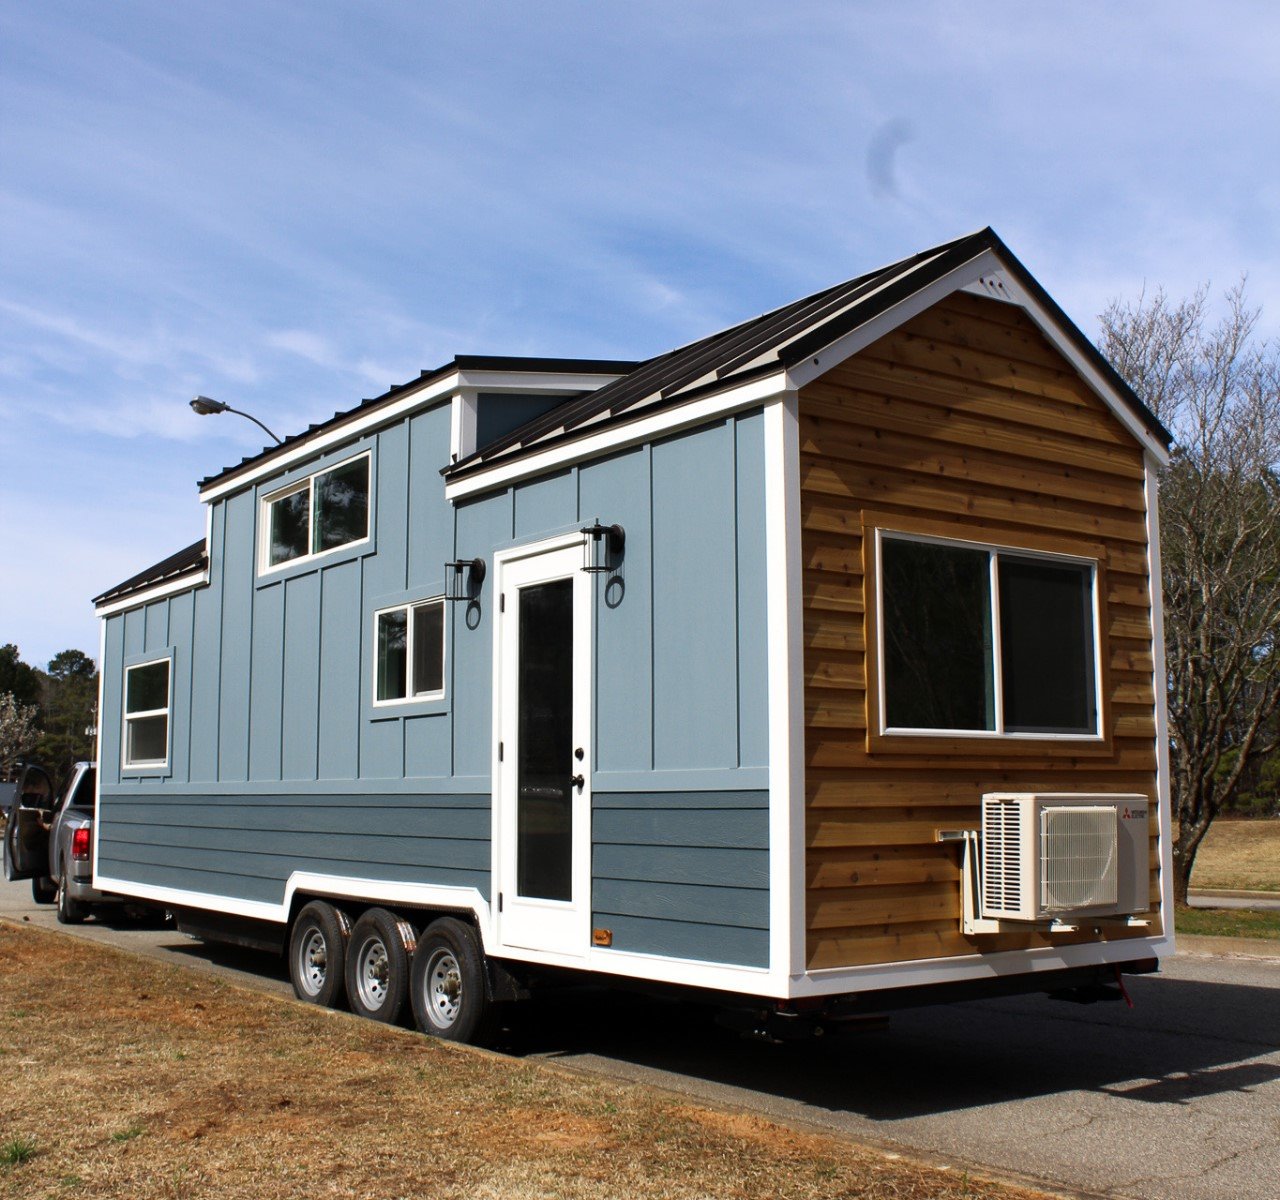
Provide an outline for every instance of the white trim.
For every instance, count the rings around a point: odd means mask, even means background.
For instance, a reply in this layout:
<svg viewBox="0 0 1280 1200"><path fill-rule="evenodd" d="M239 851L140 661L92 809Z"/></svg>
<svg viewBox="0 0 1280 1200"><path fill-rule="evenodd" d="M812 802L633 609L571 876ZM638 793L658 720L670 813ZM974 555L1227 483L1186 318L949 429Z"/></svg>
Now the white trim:
<svg viewBox="0 0 1280 1200"><path fill-rule="evenodd" d="M366 450L316 469L305 476L259 496L257 508L257 578L264 578L370 543L373 535L373 499L376 488L371 450ZM307 546L313 546L315 539L315 482L318 478L335 473L361 460L365 459L367 484L365 516L366 528L364 536L318 551L313 550L275 563L270 562L271 544L271 510L273 505L305 490L308 495L307 518Z"/></svg>
<svg viewBox="0 0 1280 1200"><path fill-rule="evenodd" d="M471 887L395 882L343 877L307 872L293 872L286 883L281 920L287 920L295 893L300 891L309 894L316 893L378 903L403 903L471 911L476 917L483 936L489 930L491 922L490 906L478 889Z"/></svg>
<svg viewBox="0 0 1280 1200"><path fill-rule="evenodd" d="M1175 952L1172 838L1172 807L1168 720L1167 672L1163 612L1162 564L1160 542L1158 461L1152 456L1146 456L1144 481L1153 642L1153 661L1152 680L1156 711L1157 791L1161 872L1161 921L1170 954Z"/></svg>
<svg viewBox="0 0 1280 1200"><path fill-rule="evenodd" d="M478 390L471 388L460 388L454 395L451 410L450 463L455 462L474 452L478 419Z"/></svg>
<svg viewBox="0 0 1280 1200"><path fill-rule="evenodd" d="M745 408L757 406L775 397L786 388L785 374L780 370L767 376L624 424L610 426L592 435L587 435L514 460L503 460L453 481L446 481L445 498L453 501L496 489L527 478L554 470L561 466L645 442L654 438L710 421Z"/></svg>
<svg viewBox="0 0 1280 1200"><path fill-rule="evenodd" d="M1100 580L1098 560L1086 556L1045 551L931 534L922 534L879 525L874 526L876 631L877 637L877 692L879 699L878 732L881 737L938 737L988 740L1001 743L1022 740L1101 744L1105 742L1101 688L1104 644L1100 618ZM957 547L988 553L989 559L990 618L992 627L992 679L995 728L989 730L897 727L887 725L885 632L886 612L883 597L883 543L885 539ZM1093 685L1095 708L1095 731L1080 733L1030 731L1011 731L1004 729L1003 678L1001 653L998 562L1001 555L1077 565L1089 571L1093 622Z"/></svg>
<svg viewBox="0 0 1280 1200"><path fill-rule="evenodd" d="M285 470L330 448L384 425L394 423L407 414L432 402L450 396L458 387L472 387L484 390L518 390L532 393L594 390L621 377L621 373L552 374L539 372L486 371L473 369L462 371L456 368L440 378L425 382L394 401L374 408L362 417L355 417L313 437L303 437L295 446L229 478L218 478L200 490L200 499L207 504Z"/></svg>
<svg viewBox="0 0 1280 1200"><path fill-rule="evenodd" d="M814 970L792 983L791 997L821 996L1018 975L1030 975L1062 968L1110 964L1161 956L1172 951L1172 938L1162 936L1149 938L1127 938L1021 950L850 967Z"/></svg>
<svg viewBox="0 0 1280 1200"><path fill-rule="evenodd" d="M188 573L171 580L149 587L145 590L132 593L119 599L98 605L95 610L98 617L105 618L186 591L207 585L209 578L208 567L197 573Z"/></svg>
<svg viewBox="0 0 1280 1200"><path fill-rule="evenodd" d="M1055 319L1032 297L1015 285L996 251L987 249L929 285L915 292L790 369L790 386L799 389L956 291L968 289L984 277L999 274L1010 301L1023 308L1058 352L1066 358L1085 382L1108 406L1125 427L1162 466L1169 461L1169 452L1065 334ZM894 277L889 283L898 284L909 274ZM926 268L934 260L928 260L912 270Z"/></svg>
<svg viewBox="0 0 1280 1200"><path fill-rule="evenodd" d="M372 615L371 686L371 703L373 708L380 710L392 709L409 704L437 701L445 698L448 675L448 635L447 624L448 606L442 593L415 600L408 600L375 609ZM380 700L378 693L379 654L378 626L379 618L386 613L403 610L406 615L406 675L406 695ZM414 610L433 604L439 604L441 609L441 687L428 692L414 692Z"/></svg>
<svg viewBox="0 0 1280 1200"><path fill-rule="evenodd" d="M99 833L102 822L102 788L104 768L103 744L105 701L107 621L104 614L100 619L98 671L99 676L96 721L96 735L94 761L98 764L95 779L95 808L92 826L92 849L91 880L96 888L99 858ZM120 677L113 673L113 678Z"/></svg>
<svg viewBox="0 0 1280 1200"><path fill-rule="evenodd" d="M805 818L803 637L798 404L797 393L789 392L765 406L764 417L765 519L766 550L769 767L770 978L776 983L804 973L806 903L804 822Z"/></svg>
<svg viewBox="0 0 1280 1200"><path fill-rule="evenodd" d="M172 742L173 724L172 715L174 692L174 665L172 653L168 653L124 666L122 674L120 768L122 772L156 773L168 771L172 758ZM131 712L128 707L129 677L130 672L162 663L167 667L167 702L164 708ZM148 719L164 715L166 726L166 745L164 758L132 761L129 757L130 748L129 725L130 720Z"/></svg>

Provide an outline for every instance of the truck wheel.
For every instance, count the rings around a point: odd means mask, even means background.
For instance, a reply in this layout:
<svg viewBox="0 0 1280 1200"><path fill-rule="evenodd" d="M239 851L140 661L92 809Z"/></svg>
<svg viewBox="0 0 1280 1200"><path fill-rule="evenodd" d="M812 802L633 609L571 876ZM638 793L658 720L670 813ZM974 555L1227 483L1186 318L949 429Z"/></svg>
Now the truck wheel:
<svg viewBox="0 0 1280 1200"><path fill-rule="evenodd" d="M451 1040L476 1044L484 1041L491 1031L495 1009L486 989L483 951L473 927L459 920L447 917L436 920L425 930L415 953L410 991L417 1028L425 1034Z"/></svg>
<svg viewBox="0 0 1280 1200"><path fill-rule="evenodd" d="M349 1006L355 1014L389 1024L395 1023L402 1012L409 984L410 961L416 940L412 926L385 909L371 907L353 925L346 961L345 976Z"/></svg>
<svg viewBox="0 0 1280 1200"><path fill-rule="evenodd" d="M56 917L59 924L82 924L88 915L88 907L70 896L68 887L69 865L64 862L57 882L56 899L57 910Z"/></svg>
<svg viewBox="0 0 1280 1200"><path fill-rule="evenodd" d="M350 919L342 911L323 901L313 901L305 906L296 916L291 934L288 955L290 977L296 996L303 1001L326 1007L340 1007L345 997L345 965L351 929Z"/></svg>
<svg viewBox="0 0 1280 1200"><path fill-rule="evenodd" d="M35 903L45 905L54 903L57 893L57 887L49 877L41 876L33 876L31 883L32 896Z"/></svg>

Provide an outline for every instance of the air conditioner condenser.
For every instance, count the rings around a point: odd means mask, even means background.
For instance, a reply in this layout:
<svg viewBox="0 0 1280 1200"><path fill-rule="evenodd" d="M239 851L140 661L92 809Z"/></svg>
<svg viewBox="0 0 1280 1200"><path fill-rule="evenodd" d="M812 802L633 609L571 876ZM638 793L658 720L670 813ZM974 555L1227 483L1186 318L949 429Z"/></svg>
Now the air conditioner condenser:
<svg viewBox="0 0 1280 1200"><path fill-rule="evenodd" d="M981 916L997 920L1041 921L1080 916L1127 915L1149 911L1149 798L1138 794L992 793L982 796Z"/></svg>

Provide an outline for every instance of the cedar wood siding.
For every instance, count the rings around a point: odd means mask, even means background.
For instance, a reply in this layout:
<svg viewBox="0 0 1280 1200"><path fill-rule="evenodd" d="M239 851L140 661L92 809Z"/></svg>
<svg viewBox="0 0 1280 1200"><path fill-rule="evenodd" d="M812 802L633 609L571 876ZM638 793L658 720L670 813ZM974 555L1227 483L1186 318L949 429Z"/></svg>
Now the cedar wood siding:
<svg viewBox="0 0 1280 1200"><path fill-rule="evenodd" d="M1019 308L994 300L957 292L800 390L799 412L805 654L807 966L816 969L1000 951L1093 939L1093 930L1050 938L1033 932L966 939L960 931L959 849L934 840L938 828L977 828L983 792L1002 790L1144 793L1151 803L1151 906L1158 909L1155 711L1142 449ZM1056 550L1101 558L1104 747L1061 743L868 737L868 683L874 614L867 611L864 521L997 544ZM1144 936L1159 932L1158 915L1148 929L1112 930L1102 937Z"/></svg>

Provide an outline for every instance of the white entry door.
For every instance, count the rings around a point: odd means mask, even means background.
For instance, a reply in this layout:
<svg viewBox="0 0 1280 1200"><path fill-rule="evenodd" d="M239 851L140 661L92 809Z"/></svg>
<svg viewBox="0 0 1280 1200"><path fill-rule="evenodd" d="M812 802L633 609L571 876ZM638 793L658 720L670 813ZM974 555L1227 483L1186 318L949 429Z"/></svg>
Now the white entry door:
<svg viewBox="0 0 1280 1200"><path fill-rule="evenodd" d="M518 557L499 556L497 567L498 613L494 707L498 735L494 824L498 943L504 947L585 956L589 944L590 912L591 575L583 572L580 540Z"/></svg>

